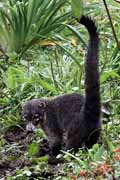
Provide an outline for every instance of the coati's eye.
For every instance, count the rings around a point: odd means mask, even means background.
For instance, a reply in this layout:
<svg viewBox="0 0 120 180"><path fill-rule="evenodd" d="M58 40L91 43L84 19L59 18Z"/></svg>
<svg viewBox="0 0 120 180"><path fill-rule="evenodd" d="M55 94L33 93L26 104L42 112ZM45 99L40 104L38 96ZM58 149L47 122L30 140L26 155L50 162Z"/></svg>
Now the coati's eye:
<svg viewBox="0 0 120 180"><path fill-rule="evenodd" d="M34 118L36 122L37 122L43 119L43 116L41 115L37 115L39 116L35 116Z"/></svg>
<svg viewBox="0 0 120 180"><path fill-rule="evenodd" d="M36 114L35 113L34 118L36 122L39 121L39 116L40 115Z"/></svg>
<svg viewBox="0 0 120 180"><path fill-rule="evenodd" d="M40 116L37 114L35 114L34 117L37 118Z"/></svg>
<svg viewBox="0 0 120 180"><path fill-rule="evenodd" d="M26 121L27 119L27 114L23 114L23 120Z"/></svg>

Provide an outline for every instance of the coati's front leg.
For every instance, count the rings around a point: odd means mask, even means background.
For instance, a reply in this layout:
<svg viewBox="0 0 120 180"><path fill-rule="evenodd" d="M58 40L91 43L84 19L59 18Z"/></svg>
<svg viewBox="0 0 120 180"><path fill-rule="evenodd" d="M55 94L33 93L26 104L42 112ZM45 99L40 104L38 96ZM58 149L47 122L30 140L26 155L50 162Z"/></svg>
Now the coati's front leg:
<svg viewBox="0 0 120 180"><path fill-rule="evenodd" d="M50 151L50 155L53 156L57 156L59 153L62 146L62 142L63 136L62 138L62 133L58 132L57 133L53 132L48 131L50 132L49 133L47 132L49 143Z"/></svg>
<svg viewBox="0 0 120 180"><path fill-rule="evenodd" d="M49 156L48 162L51 164L56 164L60 162L62 162L55 157L59 154L61 147L62 149L62 135L60 134L55 134L51 133L48 137L49 141L49 149L50 147Z"/></svg>
<svg viewBox="0 0 120 180"><path fill-rule="evenodd" d="M63 131L62 126L59 121L56 113L54 110L54 107L53 109L50 107L46 107L48 108L47 111L46 118L44 120L43 126L43 130L44 130L46 135L47 135L49 143L50 151L50 155L53 156L57 156L59 153L62 146L63 135Z"/></svg>

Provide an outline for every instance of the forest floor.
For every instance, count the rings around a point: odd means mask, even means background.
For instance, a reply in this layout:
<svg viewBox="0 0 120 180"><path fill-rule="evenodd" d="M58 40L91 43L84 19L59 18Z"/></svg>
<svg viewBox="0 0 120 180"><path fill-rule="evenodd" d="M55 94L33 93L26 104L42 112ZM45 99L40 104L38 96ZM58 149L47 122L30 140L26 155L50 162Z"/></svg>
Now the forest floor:
<svg viewBox="0 0 120 180"><path fill-rule="evenodd" d="M0 180L11 180L15 179L18 180L31 179L29 180L36 179L57 179L55 180L60 179L66 180L73 179L73 180L82 179L88 180L94 178L99 180L100 179L118 180L120 176L120 148L115 148L113 151L112 159L108 159L102 158L105 160L101 162L103 163L96 162L98 163L94 162L91 161L91 167L93 164L94 168L91 171L81 170L80 165L77 164L79 170L79 174L74 170L76 163L73 166L72 161L77 161L79 157L72 155L72 154L68 152L68 157L64 159L64 163L50 164L48 162L48 156L45 156L45 154L49 153L49 148L48 141L45 139L36 139L38 138L35 133L26 133L25 127L17 126L6 131L4 135L1 136L0 161ZM99 150L97 153L99 157L102 152ZM120 141L118 140L119 145L120 145ZM82 157L84 163L84 157ZM96 168L95 167L95 163L96 165L97 163ZM83 154L86 152L82 152ZM90 157L90 153L89 151L89 155ZM72 157L68 158L70 156L69 155Z"/></svg>

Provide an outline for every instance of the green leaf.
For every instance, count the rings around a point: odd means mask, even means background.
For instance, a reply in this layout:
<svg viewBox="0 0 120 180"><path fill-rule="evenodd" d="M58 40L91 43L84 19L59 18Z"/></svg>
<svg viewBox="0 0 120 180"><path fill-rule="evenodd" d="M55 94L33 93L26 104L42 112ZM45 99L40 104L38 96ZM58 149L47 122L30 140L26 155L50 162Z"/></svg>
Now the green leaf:
<svg viewBox="0 0 120 180"><path fill-rule="evenodd" d="M58 47L59 47L67 53L65 54L68 54L75 62L78 66L79 68L80 66L80 62L76 59L77 58L73 56L67 49L60 45L61 44L56 43Z"/></svg>
<svg viewBox="0 0 120 180"><path fill-rule="evenodd" d="M30 157L36 155L38 152L39 147L38 143L34 141L33 143L32 141L32 145L31 143L28 150L29 154Z"/></svg>
<svg viewBox="0 0 120 180"><path fill-rule="evenodd" d="M22 68L17 66L15 67L9 67L7 72L5 74L5 80L7 87L11 90L15 89L20 85L25 82L26 79L25 74L24 68Z"/></svg>
<svg viewBox="0 0 120 180"><path fill-rule="evenodd" d="M120 54L120 49L117 47L115 47L110 58L111 61L115 59L117 56L119 52Z"/></svg>
<svg viewBox="0 0 120 180"><path fill-rule="evenodd" d="M76 18L80 18L83 12L83 0L72 0L71 3L73 13Z"/></svg>
<svg viewBox="0 0 120 180"><path fill-rule="evenodd" d="M39 82L42 87L51 92L56 93L56 89L50 84L44 80L40 79Z"/></svg>
<svg viewBox="0 0 120 180"><path fill-rule="evenodd" d="M115 149L115 147L111 141L107 140L107 143L109 148L111 152Z"/></svg>
<svg viewBox="0 0 120 180"><path fill-rule="evenodd" d="M68 27L66 28L69 28L79 39L83 44L86 48L87 46L87 45L80 33L81 32L77 31L77 29L70 25L66 24L63 24Z"/></svg>
<svg viewBox="0 0 120 180"><path fill-rule="evenodd" d="M0 105L7 105L9 103L9 99L6 97L2 98L0 98Z"/></svg>
<svg viewBox="0 0 120 180"><path fill-rule="evenodd" d="M105 150L102 145L99 149L98 147L98 149L94 156L94 161L97 162L95 161L100 161Z"/></svg>
<svg viewBox="0 0 120 180"><path fill-rule="evenodd" d="M118 78L116 79L120 78L119 74L118 74L114 71L112 70L108 70L110 71L105 71L101 76L101 81L102 83L106 81L110 78Z"/></svg>

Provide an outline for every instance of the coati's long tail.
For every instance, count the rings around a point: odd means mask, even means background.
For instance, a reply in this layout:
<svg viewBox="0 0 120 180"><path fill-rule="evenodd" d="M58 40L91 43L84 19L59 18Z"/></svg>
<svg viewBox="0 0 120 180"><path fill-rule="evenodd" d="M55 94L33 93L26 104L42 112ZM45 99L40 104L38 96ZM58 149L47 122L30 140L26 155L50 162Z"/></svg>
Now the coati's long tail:
<svg viewBox="0 0 120 180"><path fill-rule="evenodd" d="M89 41L87 53L85 63L85 103L84 110L85 120L91 121L95 122L94 121L98 122L100 117L100 94L99 89L100 91L99 76L99 39L99 35L97 31L97 28L94 21L89 17L83 15L80 20L79 23L80 23L85 26L89 33L90 38Z"/></svg>

